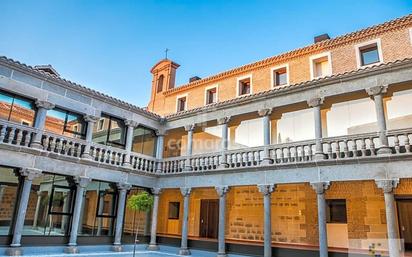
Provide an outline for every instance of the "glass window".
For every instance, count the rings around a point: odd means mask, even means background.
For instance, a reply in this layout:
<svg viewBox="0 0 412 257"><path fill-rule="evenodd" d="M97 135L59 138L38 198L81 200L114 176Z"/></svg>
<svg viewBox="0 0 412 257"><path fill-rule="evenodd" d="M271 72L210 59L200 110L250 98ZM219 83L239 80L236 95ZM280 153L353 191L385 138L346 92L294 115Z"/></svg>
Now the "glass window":
<svg viewBox="0 0 412 257"><path fill-rule="evenodd" d="M333 104L330 109L326 114L327 128L327 133L324 133L329 137L356 134L372 132L376 132L377 130L375 106L373 101L369 98L364 98L362 99L354 100Z"/></svg>
<svg viewBox="0 0 412 257"><path fill-rule="evenodd" d="M217 101L217 88L214 88L207 90L206 95L207 99L206 100L206 104L210 104L218 102Z"/></svg>
<svg viewBox="0 0 412 257"><path fill-rule="evenodd" d="M84 207L81 212L81 223L79 227L79 235L108 236L112 236L114 232L114 228L116 216L117 200L117 192L112 184L105 182L93 181L86 187L84 198Z"/></svg>
<svg viewBox="0 0 412 257"><path fill-rule="evenodd" d="M229 127L229 149L237 149L241 148L259 146L263 145L263 125L262 118L256 118L258 119L246 120L242 121L239 126Z"/></svg>
<svg viewBox="0 0 412 257"><path fill-rule="evenodd" d="M238 85L239 92L239 96L242 95L250 94L251 92L251 78L244 78L246 79L239 80Z"/></svg>
<svg viewBox="0 0 412 257"><path fill-rule="evenodd" d="M146 220L147 216L145 212L134 211L129 208L125 209L124 223L123 234L127 236L129 236L133 235L137 232L138 235L145 235L144 231L145 232L150 232L144 230L149 228L147 228L147 222L150 222L150 220ZM146 190L140 189L142 188L133 187L130 191L127 197L127 199L131 196L132 196Z"/></svg>
<svg viewBox="0 0 412 257"><path fill-rule="evenodd" d="M362 66L380 62L379 55L378 47L376 43L372 44L364 47L362 47L358 50L360 51L361 63Z"/></svg>
<svg viewBox="0 0 412 257"><path fill-rule="evenodd" d="M169 202L169 206L168 219L179 219L180 209L180 202Z"/></svg>
<svg viewBox="0 0 412 257"><path fill-rule="evenodd" d="M221 126L215 126L211 127L207 127L203 128L201 132L195 132L193 135L193 147L192 145L193 154L201 154L206 153L217 152L219 151L221 146L222 128ZM187 135L185 135L184 138L185 142L184 147L184 149L182 149L184 155L186 154L187 142Z"/></svg>
<svg viewBox="0 0 412 257"><path fill-rule="evenodd" d="M328 58L329 57L326 56L313 60L313 72L314 78L317 78L326 76L330 74L329 67L329 63Z"/></svg>
<svg viewBox="0 0 412 257"><path fill-rule="evenodd" d="M12 234L12 226L15 208L17 203L17 197L19 185L19 180L15 173L15 169L0 166L0 236L4 235L8 235Z"/></svg>
<svg viewBox="0 0 412 257"><path fill-rule="evenodd" d="M186 109L186 97L180 97L182 98L178 98L177 109L178 112L183 111L187 110Z"/></svg>
<svg viewBox="0 0 412 257"><path fill-rule="evenodd" d="M35 118L35 106L34 101L27 99L11 94L0 91L0 118L6 120L15 122L24 125L33 126Z"/></svg>
<svg viewBox="0 0 412 257"><path fill-rule="evenodd" d="M327 223L347 223L347 219L346 200L344 199L330 199L326 200L327 205L326 212L327 219Z"/></svg>
<svg viewBox="0 0 412 257"><path fill-rule="evenodd" d="M46 121L45 126L45 130L56 134L63 135L74 138L79 138L84 139L86 136L87 123L84 120L82 115L61 109L55 107L55 109L47 111Z"/></svg>
<svg viewBox="0 0 412 257"><path fill-rule="evenodd" d="M291 112L283 113L281 119L277 120L276 127L272 129L272 133L276 135L275 141L278 143L285 143L313 139L315 138L313 111L312 109L305 109Z"/></svg>
<svg viewBox="0 0 412 257"><path fill-rule="evenodd" d="M63 236L68 235L70 230L70 226L73 208L74 207L75 185L70 177L44 173L33 181L32 187L29 200L29 205L27 210L23 235Z"/></svg>
<svg viewBox="0 0 412 257"><path fill-rule="evenodd" d="M156 152L156 148L157 138L155 131L141 126L133 129L133 138L132 151L138 153L140 153L151 156L155 156Z"/></svg>
<svg viewBox="0 0 412 257"><path fill-rule="evenodd" d="M110 116L103 114L97 125L94 129L93 134L93 142L105 145L113 146L125 149L126 134L126 130L125 125L123 120Z"/></svg>
<svg viewBox="0 0 412 257"><path fill-rule="evenodd" d="M392 97L385 99L386 104L387 118L387 125L388 129L397 129L410 128L412 125L412 110L411 106L412 100L412 89L406 90L393 93Z"/></svg>
<svg viewBox="0 0 412 257"><path fill-rule="evenodd" d="M287 83L287 71L286 67L272 71L274 72L274 86L279 86L288 84Z"/></svg>

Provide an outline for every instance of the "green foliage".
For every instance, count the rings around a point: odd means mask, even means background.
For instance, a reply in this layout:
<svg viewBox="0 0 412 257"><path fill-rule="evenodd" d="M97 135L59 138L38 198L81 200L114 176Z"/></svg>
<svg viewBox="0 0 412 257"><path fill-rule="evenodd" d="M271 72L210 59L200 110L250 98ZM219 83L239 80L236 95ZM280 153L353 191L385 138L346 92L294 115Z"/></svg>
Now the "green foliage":
<svg viewBox="0 0 412 257"><path fill-rule="evenodd" d="M136 211L147 212L152 208L154 200L153 196L146 192L140 192L140 193L130 196L127 201L127 207L132 210Z"/></svg>

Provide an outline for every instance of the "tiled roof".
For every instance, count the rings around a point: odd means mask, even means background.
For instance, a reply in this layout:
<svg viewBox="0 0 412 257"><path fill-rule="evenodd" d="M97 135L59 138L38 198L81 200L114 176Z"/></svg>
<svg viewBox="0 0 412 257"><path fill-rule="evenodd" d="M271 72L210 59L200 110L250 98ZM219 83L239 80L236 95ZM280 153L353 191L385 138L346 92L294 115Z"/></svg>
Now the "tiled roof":
<svg viewBox="0 0 412 257"><path fill-rule="evenodd" d="M268 58L219 73L202 79L197 81L179 86L164 92L165 95L169 95L205 84L217 80L224 79L224 78L250 71L250 70L265 67L274 63L299 56L311 53L320 50L322 50L353 42L364 38L374 36L391 30L395 30L406 26L412 24L412 14L410 14L405 16L380 24L350 33L334 38L316 43Z"/></svg>
<svg viewBox="0 0 412 257"><path fill-rule="evenodd" d="M306 87L324 82L326 83L332 81L340 80L356 75L367 73L367 74L372 72L391 68L395 66L400 66L406 64L412 64L412 58L405 58L405 59L392 62L377 64L378 65L368 66L368 67L329 76L299 83L275 88L257 93L235 98L220 102L184 111L168 115L165 116L166 120L179 118L188 115L199 112L206 112L212 110L216 110L216 108L222 108L226 106L230 106L232 104L238 104L263 98L272 97L278 94L293 90L294 89Z"/></svg>
<svg viewBox="0 0 412 257"><path fill-rule="evenodd" d="M70 89L80 92L93 98L99 98L104 101L113 103L113 104L117 105L122 108L132 110L144 115L146 115L152 118L158 119L162 117L155 113L149 111L145 109L126 102L116 98L110 96L100 92L86 87L71 81L49 73L41 70L39 70L33 67L6 57L4 56L0 56L0 62L2 62L19 68L35 74L46 79L62 84Z"/></svg>

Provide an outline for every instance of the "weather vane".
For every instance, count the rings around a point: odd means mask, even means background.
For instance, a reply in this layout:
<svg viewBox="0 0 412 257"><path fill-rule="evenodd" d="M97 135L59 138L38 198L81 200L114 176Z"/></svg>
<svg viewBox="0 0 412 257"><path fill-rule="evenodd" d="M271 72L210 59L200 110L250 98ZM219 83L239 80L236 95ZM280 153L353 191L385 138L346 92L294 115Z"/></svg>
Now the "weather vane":
<svg viewBox="0 0 412 257"><path fill-rule="evenodd" d="M165 50L165 59L168 59L168 52L171 50L167 48Z"/></svg>

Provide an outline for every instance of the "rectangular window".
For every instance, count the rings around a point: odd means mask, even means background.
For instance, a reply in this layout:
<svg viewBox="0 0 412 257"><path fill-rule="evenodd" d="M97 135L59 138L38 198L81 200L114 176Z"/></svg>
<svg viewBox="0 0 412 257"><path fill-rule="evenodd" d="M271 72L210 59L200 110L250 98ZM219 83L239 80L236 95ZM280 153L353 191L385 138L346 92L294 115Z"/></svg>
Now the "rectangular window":
<svg viewBox="0 0 412 257"><path fill-rule="evenodd" d="M117 147L124 149L125 148L126 134L126 128L123 120L104 114L102 114L102 118L99 123L96 129L93 133L93 142L101 144L106 145Z"/></svg>
<svg viewBox="0 0 412 257"><path fill-rule="evenodd" d="M143 154L151 156L155 156L156 152L156 148L157 138L155 131L151 129L141 126L136 127L138 128L134 128L133 132L133 136L132 151L134 152Z"/></svg>
<svg viewBox="0 0 412 257"><path fill-rule="evenodd" d="M360 51L361 63L362 66L368 65L380 62L379 55L378 47L376 43L372 44L364 47L362 47L358 50Z"/></svg>
<svg viewBox="0 0 412 257"><path fill-rule="evenodd" d="M178 97L177 104L177 110L178 112L185 111L186 109L186 97L180 97L179 99Z"/></svg>
<svg viewBox="0 0 412 257"><path fill-rule="evenodd" d="M287 66L284 66L284 67L272 69L273 75L272 73L273 79L273 85L274 87L278 86L287 85L288 83L288 70Z"/></svg>
<svg viewBox="0 0 412 257"><path fill-rule="evenodd" d="M332 74L331 57L330 51L326 53L323 53L313 56L310 57L310 67L311 79L321 78L322 77L328 76Z"/></svg>
<svg viewBox="0 0 412 257"><path fill-rule="evenodd" d="M344 199L330 199L326 200L327 205L326 212L327 219L327 223L347 223L347 217L346 200Z"/></svg>
<svg viewBox="0 0 412 257"><path fill-rule="evenodd" d="M0 91L0 118L5 120L15 122L19 124L28 125L33 125L35 118L35 106L34 101L24 98L15 95Z"/></svg>
<svg viewBox="0 0 412 257"><path fill-rule="evenodd" d="M180 202L169 202L169 206L168 219L179 219L180 209Z"/></svg>
<svg viewBox="0 0 412 257"><path fill-rule="evenodd" d="M238 96L251 94L251 77L249 77L242 79L238 80Z"/></svg>
<svg viewBox="0 0 412 257"><path fill-rule="evenodd" d="M63 135L74 138L79 138L83 139L86 137L86 133L87 125L83 118L84 117L80 114L75 113L58 108L47 111L46 121L45 126L45 130L56 134Z"/></svg>
<svg viewBox="0 0 412 257"><path fill-rule="evenodd" d="M212 88L208 89L206 91L206 104L210 104L218 102L217 101L217 87Z"/></svg>
<svg viewBox="0 0 412 257"><path fill-rule="evenodd" d="M97 126L97 130L100 131L102 131L104 129L105 119L100 119L98 122Z"/></svg>

